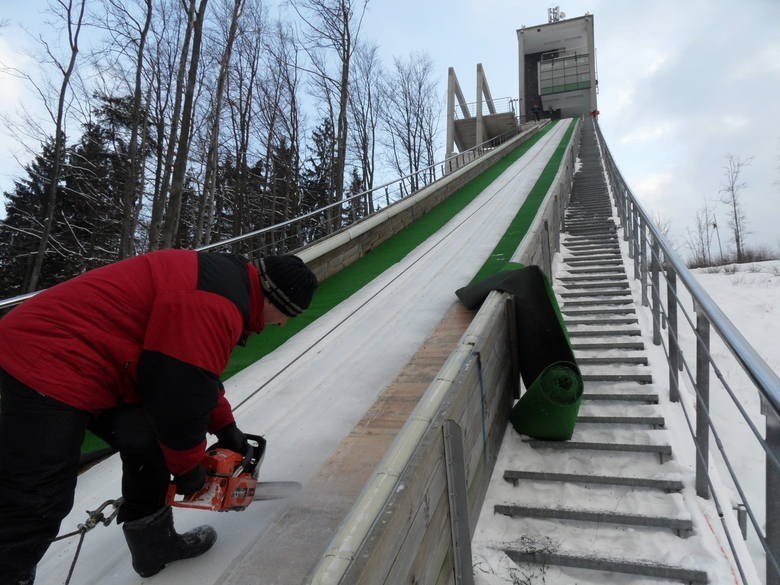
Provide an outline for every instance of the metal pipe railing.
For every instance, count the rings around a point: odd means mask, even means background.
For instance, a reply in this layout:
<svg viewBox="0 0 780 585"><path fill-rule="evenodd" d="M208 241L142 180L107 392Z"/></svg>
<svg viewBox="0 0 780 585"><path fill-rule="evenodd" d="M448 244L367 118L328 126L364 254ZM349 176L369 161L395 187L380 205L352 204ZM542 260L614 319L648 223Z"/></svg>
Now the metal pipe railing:
<svg viewBox="0 0 780 585"><path fill-rule="evenodd" d="M714 439L720 456L740 500L735 506L737 524L744 526L748 517L766 557L766 585L780 585L780 447L780 378L758 354L741 333L725 315L673 250L630 189L615 163L596 120L594 121L613 198L630 255L634 260L634 277L641 282L643 305L648 297L645 250L649 249L650 303L653 326L653 343L663 347L669 366L670 400L679 402L683 409L696 452L696 492L698 496L713 499L735 559L744 581L744 572L710 472L710 434ZM766 476L764 529L756 513L759 502L751 501L721 439L722 434L711 417L711 399L710 370L714 373L764 453ZM711 351L711 335L716 336L726 347L760 396L766 421L766 432L764 438L737 396ZM680 326L687 324L695 341L696 362L694 375L682 349ZM682 287L690 294L696 314L695 323L680 297ZM695 397L695 424L691 422L685 398ZM665 309L660 280L662 275L666 282ZM667 331L666 342L662 339L661 328L665 323ZM687 375L680 381L678 371L684 371ZM678 320L678 311L685 317L682 323ZM740 445L741 453L750 446Z"/></svg>
<svg viewBox="0 0 780 585"><path fill-rule="evenodd" d="M237 253L254 256L273 254L289 253L322 240L399 202L472 162L517 136L518 132L508 132L419 170L373 188L350 196L291 219L235 237L199 247L198 251L220 250L228 248ZM41 291L36 291L0 300L0 313L36 295ZM372 211L346 218L342 217L342 212L357 204Z"/></svg>

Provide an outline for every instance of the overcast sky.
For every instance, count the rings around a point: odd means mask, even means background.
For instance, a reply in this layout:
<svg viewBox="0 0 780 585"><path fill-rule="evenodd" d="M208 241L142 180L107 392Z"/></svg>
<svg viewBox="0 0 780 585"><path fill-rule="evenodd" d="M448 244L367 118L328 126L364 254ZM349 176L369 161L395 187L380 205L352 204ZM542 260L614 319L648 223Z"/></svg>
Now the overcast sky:
<svg viewBox="0 0 780 585"><path fill-rule="evenodd" d="M743 203L748 222L747 245L780 249L780 232L776 227L780 210L780 0L605 0L566 1L558 4L569 18L591 13L594 17L601 128L622 172L646 209L669 223L675 243L685 255L686 232L707 198L720 214L720 225L726 226L725 207L717 203L724 180L724 167L728 153L753 162L744 171ZM475 64L482 62L494 98L518 97L516 28L547 23L547 9L555 3L529 0L371 0L360 37L378 42L384 62L416 50L431 55L444 93L448 66L454 66L467 100L475 100ZM22 51L31 44L21 27L34 30L42 23L46 0L2 0L0 20L7 23L0 31L0 61L31 70L36 66ZM0 73L0 111L13 115L20 102L34 100L20 83ZM21 170L13 156L19 150L6 138L0 156L0 191L9 190Z"/></svg>

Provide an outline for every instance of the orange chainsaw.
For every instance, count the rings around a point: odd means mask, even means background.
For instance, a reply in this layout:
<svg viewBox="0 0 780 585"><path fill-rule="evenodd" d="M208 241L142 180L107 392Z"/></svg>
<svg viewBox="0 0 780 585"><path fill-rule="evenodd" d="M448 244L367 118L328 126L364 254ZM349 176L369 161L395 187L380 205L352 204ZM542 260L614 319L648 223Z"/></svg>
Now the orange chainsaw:
<svg viewBox="0 0 780 585"><path fill-rule="evenodd" d="M177 499L175 482L169 485L166 501L167 505L179 507L219 511L244 510L251 502L255 500L258 474L265 452L266 442L262 436L246 434L248 446L245 455L215 445L206 451L202 464L206 471L206 480L202 488L193 494Z"/></svg>

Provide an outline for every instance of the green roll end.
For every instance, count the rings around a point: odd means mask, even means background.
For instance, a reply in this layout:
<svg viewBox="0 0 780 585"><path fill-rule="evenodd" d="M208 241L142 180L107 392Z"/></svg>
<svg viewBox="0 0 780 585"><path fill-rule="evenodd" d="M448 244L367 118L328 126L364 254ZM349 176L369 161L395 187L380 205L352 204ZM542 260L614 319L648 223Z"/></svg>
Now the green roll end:
<svg viewBox="0 0 780 585"><path fill-rule="evenodd" d="M510 416L510 421L517 432L534 438L548 440L568 440L572 436L578 413L583 389L582 377L576 365L568 363L557 363L549 366L542 372L513 407Z"/></svg>

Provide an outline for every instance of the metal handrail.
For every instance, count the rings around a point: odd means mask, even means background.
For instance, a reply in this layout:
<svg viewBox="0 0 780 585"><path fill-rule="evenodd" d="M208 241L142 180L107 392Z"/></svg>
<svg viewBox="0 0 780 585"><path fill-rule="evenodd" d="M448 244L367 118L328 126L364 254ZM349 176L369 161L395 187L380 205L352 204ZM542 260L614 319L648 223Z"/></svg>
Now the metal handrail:
<svg viewBox="0 0 780 585"><path fill-rule="evenodd" d="M744 572L709 472L709 439L712 434L729 476L741 500L736 516L742 533L745 538L748 518L766 555L767 585L780 585L780 505L773 486L780 487L780 379L721 310L671 247L630 189L615 162L598 125L594 120L607 172L629 254L634 262L634 277L641 281L643 306L651 305L653 320L653 343L662 346L669 365L670 400L679 401L679 370L684 370L696 397L695 429L684 401L680 401L696 450L696 494L704 498L712 497L738 568L744 580ZM765 453L767 482L766 491L766 527L763 533L758 519L724 447L710 414L709 403L709 373L712 369ZM761 395L767 424L764 440L709 351L710 325ZM682 312L694 335L696 346L696 377L682 354L677 324L678 307ZM696 325L686 310L677 293L678 278L693 299L696 315ZM666 309L662 304L659 277L662 273L666 278ZM666 324L668 339L665 344L660 334L661 317ZM648 271L651 275L652 304L647 300ZM648 245L650 249L650 269L648 270Z"/></svg>
<svg viewBox="0 0 780 585"><path fill-rule="evenodd" d="M197 251L206 251L219 249L244 243L279 231L341 207L347 204L370 196L375 204L374 211L354 220L339 221L338 226L326 226L327 232L304 243L309 245L320 241L405 199L443 178L449 173L471 163L486 153L503 144L519 133L508 132L485 141L465 151L460 152L417 171L400 177L394 180L350 196L288 220L238 236L196 248ZM41 292L40 290L0 300L0 312L17 305ZM287 247L283 241L270 243L263 247L277 246L275 253L291 252L295 249ZM422 177L419 188L415 190L405 190L405 184L413 179ZM390 201L389 188L398 185L401 196ZM377 193L387 203L383 206L375 198ZM431 182L424 182L427 177L435 177ZM254 249L257 254L264 247Z"/></svg>
<svg viewBox="0 0 780 585"><path fill-rule="evenodd" d="M510 113L516 113L515 104L518 100L510 96L492 99L493 104L497 114ZM472 119L476 118L476 114L465 115L463 110L461 104L456 102L456 107L454 113L455 120ZM479 102L473 101L464 103L471 113L471 108L476 106ZM482 116L487 116L491 114L483 112Z"/></svg>
<svg viewBox="0 0 780 585"><path fill-rule="evenodd" d="M666 261L680 278L712 325L717 329L730 351L739 362L764 396L770 403L776 412L780 412L780 378L766 363L717 305L674 251L641 205L632 193L614 161L597 123L596 125L601 144L612 165L612 171L619 182L625 189L625 194L631 201L642 221L652 233L654 240L658 242Z"/></svg>

